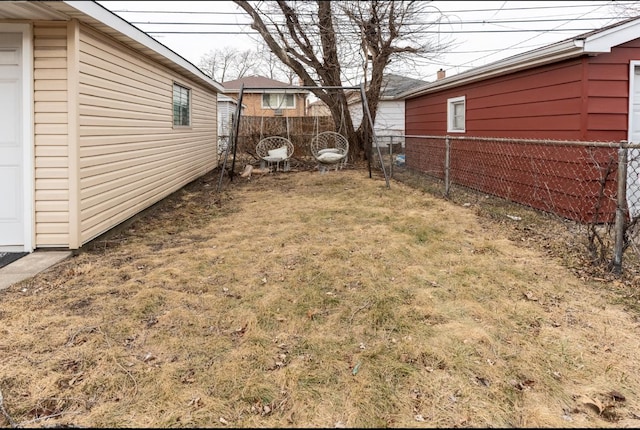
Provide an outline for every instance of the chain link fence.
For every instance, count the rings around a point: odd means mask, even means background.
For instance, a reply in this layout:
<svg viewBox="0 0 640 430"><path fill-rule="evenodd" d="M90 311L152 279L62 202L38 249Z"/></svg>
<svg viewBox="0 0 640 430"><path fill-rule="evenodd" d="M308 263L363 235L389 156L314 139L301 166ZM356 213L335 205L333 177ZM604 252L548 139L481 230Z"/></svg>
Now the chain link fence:
<svg viewBox="0 0 640 430"><path fill-rule="evenodd" d="M373 152L377 163L383 163L391 178L405 180L407 172L417 173L432 182L431 190L453 200L464 195L464 199L469 199L468 191L472 191L482 198L490 196L513 204L510 211L516 213L518 207L529 208L547 216L551 215L568 226L572 235L581 235L592 260L607 264L612 271L618 273L622 270L622 255L634 254L634 262L640 254L640 228L637 224L640 217L640 145L623 142L593 142L453 136L376 136L382 159L378 155L378 148ZM507 214L510 219L517 220L522 217ZM627 257L624 268L632 264ZM539 228L546 228L544 221Z"/></svg>

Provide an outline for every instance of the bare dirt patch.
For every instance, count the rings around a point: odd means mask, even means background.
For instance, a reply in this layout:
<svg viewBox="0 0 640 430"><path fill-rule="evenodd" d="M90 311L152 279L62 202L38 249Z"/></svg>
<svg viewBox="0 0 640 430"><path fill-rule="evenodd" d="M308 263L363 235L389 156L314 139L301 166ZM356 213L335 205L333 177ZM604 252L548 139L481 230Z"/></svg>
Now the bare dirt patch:
<svg viewBox="0 0 640 430"><path fill-rule="evenodd" d="M2 394L0 426L183 427L640 427L640 362L636 359L640 344L638 315L619 304L615 291L575 273L558 259L513 237L466 206L446 201L394 180L388 190L383 178L355 170L278 173L246 180L238 177L218 195L216 173L198 180L47 272L0 292L0 385Z"/></svg>

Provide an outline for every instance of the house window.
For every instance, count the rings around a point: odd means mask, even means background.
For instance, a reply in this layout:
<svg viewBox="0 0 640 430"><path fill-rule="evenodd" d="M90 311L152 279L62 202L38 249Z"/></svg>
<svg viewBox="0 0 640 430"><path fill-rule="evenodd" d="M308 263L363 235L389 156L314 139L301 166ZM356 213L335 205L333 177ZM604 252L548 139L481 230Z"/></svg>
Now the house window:
<svg viewBox="0 0 640 430"><path fill-rule="evenodd" d="M262 95L262 109L295 109L295 99L294 94L278 93L266 93Z"/></svg>
<svg viewBox="0 0 640 430"><path fill-rule="evenodd" d="M465 112L466 108L465 103L465 95L460 97L452 98L447 100L447 132L451 132L460 133L465 132L466 128L465 121Z"/></svg>
<svg viewBox="0 0 640 430"><path fill-rule="evenodd" d="M190 126L190 100L191 90L178 84L174 83L173 88L173 126Z"/></svg>

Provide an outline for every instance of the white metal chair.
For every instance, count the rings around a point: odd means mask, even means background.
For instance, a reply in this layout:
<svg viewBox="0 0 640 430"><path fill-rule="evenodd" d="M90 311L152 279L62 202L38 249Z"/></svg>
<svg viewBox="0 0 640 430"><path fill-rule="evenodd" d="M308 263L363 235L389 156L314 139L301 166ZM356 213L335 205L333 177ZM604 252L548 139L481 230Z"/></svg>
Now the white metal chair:
<svg viewBox="0 0 640 430"><path fill-rule="evenodd" d="M331 131L326 131L315 135L311 142L310 149L313 156L318 162L321 170L326 170L329 166L334 165L336 169L343 167L346 163L349 147L348 140L341 134Z"/></svg>
<svg viewBox="0 0 640 430"><path fill-rule="evenodd" d="M283 171L290 171L290 159L294 152L294 146L290 140L286 138L278 136L270 136L259 141L256 147L256 154L261 160L261 169L268 167L271 169L275 164L276 171L280 169L281 162Z"/></svg>

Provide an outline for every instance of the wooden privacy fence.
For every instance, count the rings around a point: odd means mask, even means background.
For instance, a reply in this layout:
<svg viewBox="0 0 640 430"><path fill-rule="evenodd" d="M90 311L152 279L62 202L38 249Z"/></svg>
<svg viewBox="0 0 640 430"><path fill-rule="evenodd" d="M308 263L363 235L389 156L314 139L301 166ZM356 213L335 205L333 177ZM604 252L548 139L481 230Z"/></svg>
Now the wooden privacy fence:
<svg viewBox="0 0 640 430"><path fill-rule="evenodd" d="M311 154L309 150L311 141L317 133L325 131L335 131L335 126L332 117L327 116L317 117L272 117L242 116L240 119L237 148L238 153L243 153L254 154L257 143L264 138L274 136L279 136L287 138L294 144L294 157L299 156L307 156Z"/></svg>

